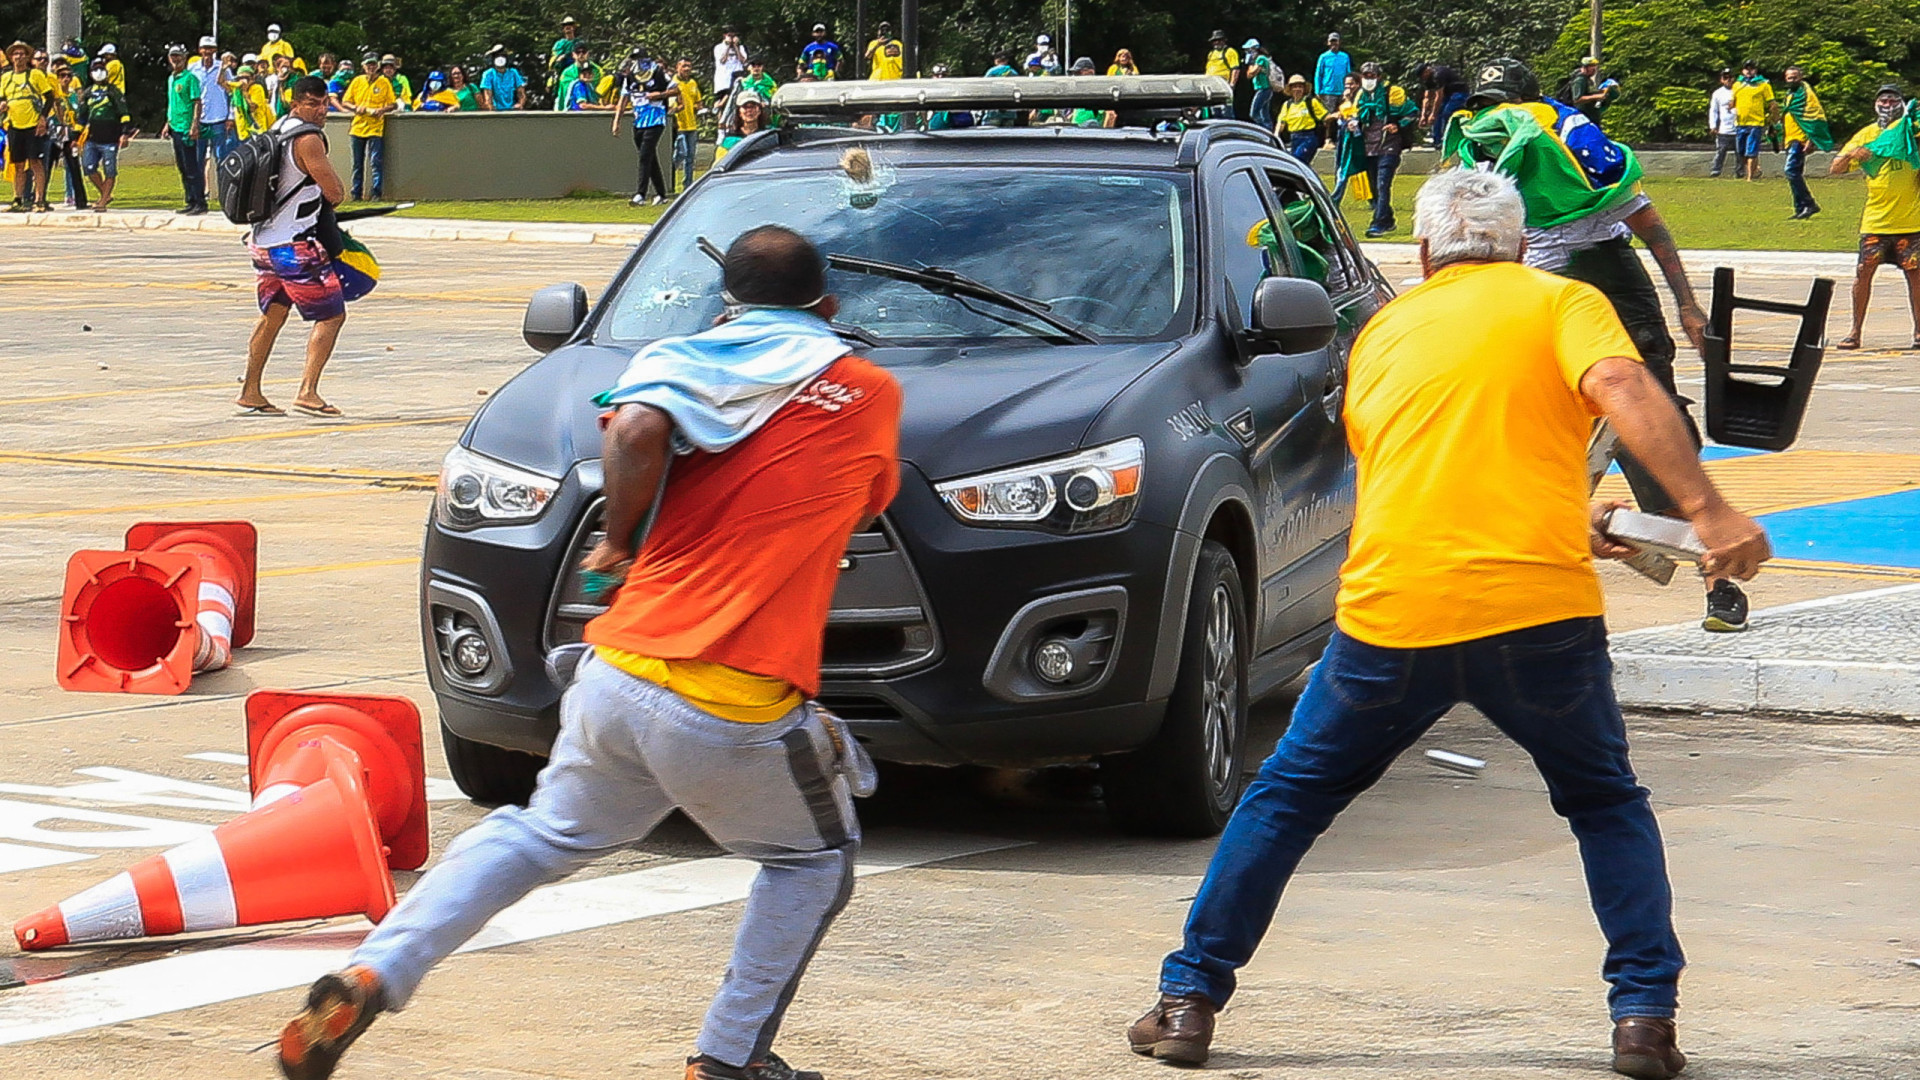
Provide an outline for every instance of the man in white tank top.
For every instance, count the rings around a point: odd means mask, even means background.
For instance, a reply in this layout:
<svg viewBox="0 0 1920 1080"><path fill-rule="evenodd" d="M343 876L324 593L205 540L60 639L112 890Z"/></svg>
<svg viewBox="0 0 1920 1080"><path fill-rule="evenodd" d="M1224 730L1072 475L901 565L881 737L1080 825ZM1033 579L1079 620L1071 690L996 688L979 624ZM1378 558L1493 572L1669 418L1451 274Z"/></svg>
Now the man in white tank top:
<svg viewBox="0 0 1920 1080"><path fill-rule="evenodd" d="M323 215L344 198L344 186L329 162L323 129L327 114L327 88L324 80L306 75L294 83L289 113L272 127L279 133L297 132L285 142L275 195L276 210L270 218L253 226L248 241L256 276L261 316L250 338L248 361L242 389L236 402L243 416L283 416L286 412L266 399L261 386L264 369L279 332L293 307L311 324L304 371L293 408L307 415L332 418L342 414L318 394L318 381L334 347L346 316L343 290L321 236Z"/></svg>

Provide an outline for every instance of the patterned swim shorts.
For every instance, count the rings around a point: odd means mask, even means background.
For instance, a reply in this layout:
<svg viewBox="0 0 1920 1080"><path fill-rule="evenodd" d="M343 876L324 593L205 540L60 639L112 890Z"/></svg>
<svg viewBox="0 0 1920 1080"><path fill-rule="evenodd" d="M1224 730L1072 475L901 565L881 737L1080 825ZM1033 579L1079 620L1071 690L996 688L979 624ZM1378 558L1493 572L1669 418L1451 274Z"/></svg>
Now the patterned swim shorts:
<svg viewBox="0 0 1920 1080"><path fill-rule="evenodd" d="M1904 271L1920 269L1920 233L1879 234L1867 233L1861 235L1858 262L1860 266L1877 266L1883 263L1889 263Z"/></svg>
<svg viewBox="0 0 1920 1080"><path fill-rule="evenodd" d="M344 293L330 257L318 242L299 241L269 248L249 247L257 277L258 303L263 314L273 303L287 304L296 308L304 320L316 322L342 316L345 311Z"/></svg>

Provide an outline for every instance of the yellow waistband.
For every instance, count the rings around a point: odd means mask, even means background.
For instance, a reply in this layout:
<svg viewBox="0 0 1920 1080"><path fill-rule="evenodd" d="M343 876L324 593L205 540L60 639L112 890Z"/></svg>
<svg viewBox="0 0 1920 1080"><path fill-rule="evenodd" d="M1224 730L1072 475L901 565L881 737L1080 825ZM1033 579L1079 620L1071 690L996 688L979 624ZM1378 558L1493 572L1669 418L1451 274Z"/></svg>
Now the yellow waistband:
<svg viewBox="0 0 1920 1080"><path fill-rule="evenodd" d="M665 660L605 646L595 646L600 659L629 674L666 688L701 709L727 720L744 723L766 723L776 721L803 702L800 692L783 680L741 671L726 665L694 659Z"/></svg>

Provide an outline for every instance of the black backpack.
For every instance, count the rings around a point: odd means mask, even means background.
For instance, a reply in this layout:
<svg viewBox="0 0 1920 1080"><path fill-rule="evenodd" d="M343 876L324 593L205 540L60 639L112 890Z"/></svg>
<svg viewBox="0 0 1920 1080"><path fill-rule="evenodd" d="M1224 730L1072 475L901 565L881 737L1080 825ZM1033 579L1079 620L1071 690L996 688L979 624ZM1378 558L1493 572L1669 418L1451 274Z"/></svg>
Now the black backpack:
<svg viewBox="0 0 1920 1080"><path fill-rule="evenodd" d="M224 215L234 224L253 225L269 220L281 207L275 196L286 156L282 151L292 139L303 134L323 132L318 125L302 123L282 131L272 129L249 137L220 159L216 168L217 190Z"/></svg>

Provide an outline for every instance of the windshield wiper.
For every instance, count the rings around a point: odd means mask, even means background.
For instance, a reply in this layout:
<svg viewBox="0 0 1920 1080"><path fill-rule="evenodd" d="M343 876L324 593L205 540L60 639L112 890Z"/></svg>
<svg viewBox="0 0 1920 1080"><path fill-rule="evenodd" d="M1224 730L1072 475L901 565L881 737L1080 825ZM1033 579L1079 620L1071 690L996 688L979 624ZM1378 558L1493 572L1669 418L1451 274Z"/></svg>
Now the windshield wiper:
<svg viewBox="0 0 1920 1080"><path fill-rule="evenodd" d="M1058 331L1069 339L1086 344L1099 344L1096 337L1073 323L1053 314L1048 305L1043 302L999 289L946 268L936 267L917 268L888 262L841 254L827 255L828 267L855 273L868 274L919 285L937 294L960 296L987 301L1022 313Z"/></svg>
<svg viewBox="0 0 1920 1080"><path fill-rule="evenodd" d="M888 344L885 340L865 329L855 325L828 320L827 326L841 337L875 348L884 347ZM701 252L709 257L715 264L724 268L725 262L724 252L708 238L703 235L696 237L696 245Z"/></svg>

